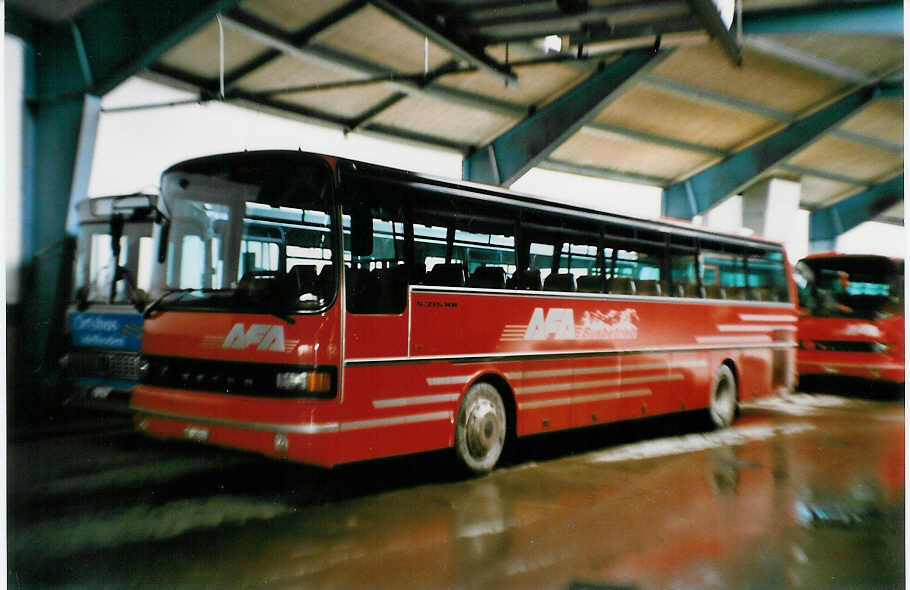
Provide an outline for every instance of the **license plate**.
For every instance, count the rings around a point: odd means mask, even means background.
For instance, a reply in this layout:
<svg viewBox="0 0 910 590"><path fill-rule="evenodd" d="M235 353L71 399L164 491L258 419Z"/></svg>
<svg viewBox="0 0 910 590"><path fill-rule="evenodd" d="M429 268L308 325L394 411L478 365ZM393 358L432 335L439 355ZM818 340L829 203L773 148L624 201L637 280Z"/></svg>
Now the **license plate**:
<svg viewBox="0 0 910 590"><path fill-rule="evenodd" d="M197 441L205 441L208 439L209 433L208 429L197 427L189 426L184 429L185 437L190 440Z"/></svg>

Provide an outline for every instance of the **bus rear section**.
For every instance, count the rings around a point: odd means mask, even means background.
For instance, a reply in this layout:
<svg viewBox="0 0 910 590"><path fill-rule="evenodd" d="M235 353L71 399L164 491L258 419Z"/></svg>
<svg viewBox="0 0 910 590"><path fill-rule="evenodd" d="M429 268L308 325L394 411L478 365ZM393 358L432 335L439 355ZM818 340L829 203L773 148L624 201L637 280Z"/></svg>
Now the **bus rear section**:
<svg viewBox="0 0 910 590"><path fill-rule="evenodd" d="M76 208L79 222L75 261L74 300L67 312L66 351L60 361L64 376L65 403L112 410L127 411L131 388L137 383L142 330L141 309L149 302L151 271L155 255L153 246L156 232L160 229L163 218L156 195L133 194L88 199L77 204Z"/></svg>
<svg viewBox="0 0 910 590"><path fill-rule="evenodd" d="M138 428L149 434L207 442L325 466L451 447L466 469L479 474L493 469L506 444L521 436L689 410L705 411L719 428L733 422L740 402L788 390L794 381L795 289L780 245L662 222L641 220L548 203L497 189L436 179L376 166L293 153L266 152L222 156L181 164L166 172L162 184L174 214L166 262L159 273L170 293L151 306L143 337L143 383L133 392ZM291 182L305 170L308 180Z"/></svg>
<svg viewBox="0 0 910 590"><path fill-rule="evenodd" d="M902 384L905 380L904 345L904 280L903 261L881 256L834 254L815 254L802 260L796 266L800 304L798 366L799 377L805 380L818 377L848 377Z"/></svg>

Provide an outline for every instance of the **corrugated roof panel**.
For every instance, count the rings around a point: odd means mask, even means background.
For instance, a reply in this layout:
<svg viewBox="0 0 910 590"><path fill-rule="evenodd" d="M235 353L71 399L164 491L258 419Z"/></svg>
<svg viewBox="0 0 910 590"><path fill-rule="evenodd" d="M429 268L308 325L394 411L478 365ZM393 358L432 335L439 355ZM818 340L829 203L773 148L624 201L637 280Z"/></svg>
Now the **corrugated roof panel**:
<svg viewBox="0 0 910 590"><path fill-rule="evenodd" d="M349 119L357 117L396 92L381 83L359 87L355 93L346 88L319 91L277 95L276 99L313 108Z"/></svg>
<svg viewBox="0 0 910 590"><path fill-rule="evenodd" d="M843 83L779 61L747 49L743 53L743 64L740 68L733 65L716 43L680 48L652 70L654 75L714 92L731 96L795 114L813 106L836 93L844 87Z"/></svg>
<svg viewBox="0 0 910 590"><path fill-rule="evenodd" d="M349 74L315 63L310 63L305 60L287 56L281 56L262 67L241 78L236 85L245 90L254 91L271 90L325 83L338 82L352 79ZM352 93L360 92L359 88L349 89Z"/></svg>
<svg viewBox="0 0 910 590"><path fill-rule="evenodd" d="M296 32L315 20L320 18L347 3L349 0L307 0L303 2L296 0L244 0L239 4L243 10L252 14L267 22L288 32Z"/></svg>
<svg viewBox="0 0 910 590"><path fill-rule="evenodd" d="M572 67L556 64L546 64L513 68L518 77L517 84L508 86L488 73L478 71L446 75L441 78L441 84L528 106L532 105L541 106L549 102L585 79L589 74Z"/></svg>
<svg viewBox="0 0 910 590"><path fill-rule="evenodd" d="M776 126L777 122L755 114L714 105L703 104L644 85L638 85L624 93L598 115L596 121L601 123L629 128L651 134L723 149L731 149L747 141L752 137Z"/></svg>
<svg viewBox="0 0 910 590"><path fill-rule="evenodd" d="M903 160L902 155L872 146L861 144L849 139L833 135L827 135L789 159L791 164L847 176L872 182L902 166Z"/></svg>
<svg viewBox="0 0 910 590"><path fill-rule="evenodd" d="M375 7L367 6L353 15L337 23L316 36L316 41L377 64L381 64L403 73L419 73L424 71L425 37ZM430 71L453 58L451 54L431 41L429 45L428 63Z"/></svg>
<svg viewBox="0 0 910 590"><path fill-rule="evenodd" d="M159 61L168 66L199 76L216 79L219 75L220 49L218 21L212 20L195 33L175 46L161 57ZM267 49L250 38L224 26L224 60L226 72L246 62Z"/></svg>
<svg viewBox="0 0 910 590"><path fill-rule="evenodd" d="M603 168L623 173L670 179L674 179L711 161L711 156L648 143L640 140L603 134L584 128L555 150L551 155L554 160L565 161L576 165Z"/></svg>
<svg viewBox="0 0 910 590"><path fill-rule="evenodd" d="M889 36L827 35L782 34L780 35L767 35L767 38L809 55L816 56L859 71L871 76L886 75L903 65L903 39Z"/></svg>
<svg viewBox="0 0 910 590"><path fill-rule="evenodd" d="M901 202L889 208L882 213L879 217L897 220L898 219L904 219L904 204L902 200Z"/></svg>
<svg viewBox="0 0 910 590"><path fill-rule="evenodd" d="M897 99L881 99L874 102L846 121L840 126L844 129L863 135L882 140L898 145L904 145L904 107L903 100Z"/></svg>
<svg viewBox="0 0 910 590"><path fill-rule="evenodd" d="M827 179L814 176L804 175L800 181L800 205L805 208L819 207L824 206L848 195L855 193L863 188L856 185Z"/></svg>
<svg viewBox="0 0 910 590"><path fill-rule="evenodd" d="M417 95L413 95L395 104L378 115L373 121L380 124L469 145L482 145L517 123L517 119L500 114L470 108Z"/></svg>

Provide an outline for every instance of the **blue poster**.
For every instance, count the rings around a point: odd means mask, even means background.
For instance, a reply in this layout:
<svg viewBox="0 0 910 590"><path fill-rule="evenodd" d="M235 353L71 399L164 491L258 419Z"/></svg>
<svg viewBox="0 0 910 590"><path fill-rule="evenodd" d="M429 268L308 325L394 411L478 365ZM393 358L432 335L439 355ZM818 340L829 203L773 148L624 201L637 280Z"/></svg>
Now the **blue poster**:
<svg viewBox="0 0 910 590"><path fill-rule="evenodd" d="M143 321L141 314L132 313L72 312L70 316L70 327L74 346L79 347L106 348L124 350L139 350L141 346L141 340Z"/></svg>

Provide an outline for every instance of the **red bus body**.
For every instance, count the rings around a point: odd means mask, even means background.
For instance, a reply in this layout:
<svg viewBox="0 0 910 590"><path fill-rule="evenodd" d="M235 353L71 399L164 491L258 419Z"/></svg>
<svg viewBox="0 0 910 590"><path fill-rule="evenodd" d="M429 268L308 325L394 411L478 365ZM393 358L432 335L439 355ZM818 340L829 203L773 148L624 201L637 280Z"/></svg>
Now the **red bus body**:
<svg viewBox="0 0 910 590"><path fill-rule="evenodd" d="M339 277L339 295L319 313L294 315L292 324L271 314L167 310L144 321L143 354L181 360L180 387L143 383L134 389L132 403L138 428L149 435L204 442L322 466L453 447L458 408L467 391L479 381L492 384L504 399L512 435L521 436L708 407L717 368L727 364L734 373L739 401L777 394L792 387L795 375L796 289L791 280L785 284L789 301L757 301L572 292L566 293L420 285L408 285L403 312L362 314L346 312L345 277ZM219 370L219 363L248 363L252 366L333 367L338 388L332 399L280 398L196 390L193 384Z"/></svg>
<svg viewBox="0 0 910 590"><path fill-rule="evenodd" d="M649 300L645 297L623 299L587 296L505 295L412 287L407 313L393 317L346 317L343 389L337 400L301 401L269 400L140 386L134 391L133 406L139 411L145 432L173 438L193 437L193 427L207 433L207 442L325 466L340 463L450 447L453 442L453 423L459 402L471 384L482 379L503 383L514 395L518 436L707 407L712 377L718 365L731 361L739 381L741 401L780 393L786 382L772 383L774 364L793 366L785 357L792 356L794 311L790 305ZM328 353L318 363L341 362L341 316L337 305L323 315L285 327L270 316L240 316L170 312L146 323L143 352L229 360L238 359L297 365L314 364L314 344L296 344L318 342ZM226 350L219 346L236 322L283 326L288 351ZM584 335L580 320L587 312L627 315L628 326L613 331L613 337L600 338ZM542 334L526 336L534 316L543 317ZM278 432L287 432L287 452L276 450L274 440ZM576 337L556 338L566 328Z"/></svg>
<svg viewBox="0 0 910 590"><path fill-rule="evenodd" d="M904 341L905 323L902 292L902 262L876 256L847 255L828 253L809 256L800 262L833 271L863 265L867 270L870 264L879 264L894 268L890 273L882 275L883 285L891 284L895 292L891 300L877 305L871 312L858 314L852 311L849 305L828 315L817 312L803 302L798 325L799 348L797 355L797 368L801 378L820 376L841 376L896 383L905 383L905 349ZM844 302L849 304L849 294Z"/></svg>

